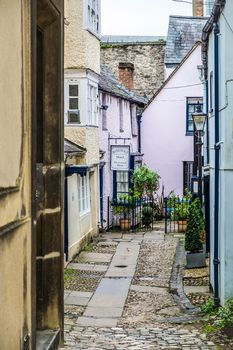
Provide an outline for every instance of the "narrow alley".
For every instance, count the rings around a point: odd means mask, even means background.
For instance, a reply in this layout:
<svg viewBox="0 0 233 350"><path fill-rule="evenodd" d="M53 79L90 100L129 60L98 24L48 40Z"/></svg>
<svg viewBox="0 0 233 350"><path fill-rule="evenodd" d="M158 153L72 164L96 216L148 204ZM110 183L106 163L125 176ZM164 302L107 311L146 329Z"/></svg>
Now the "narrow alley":
<svg viewBox="0 0 233 350"><path fill-rule="evenodd" d="M182 261L182 256L179 256L179 239L171 235L164 235L163 224L158 224L152 232L132 234L128 233L110 233L102 234L72 263L67 267L65 281L65 331L66 349L97 349L101 350L122 349L200 349L205 350L218 348L195 326L198 319L194 309L188 312L187 299L180 291L182 287L177 267Z"/></svg>

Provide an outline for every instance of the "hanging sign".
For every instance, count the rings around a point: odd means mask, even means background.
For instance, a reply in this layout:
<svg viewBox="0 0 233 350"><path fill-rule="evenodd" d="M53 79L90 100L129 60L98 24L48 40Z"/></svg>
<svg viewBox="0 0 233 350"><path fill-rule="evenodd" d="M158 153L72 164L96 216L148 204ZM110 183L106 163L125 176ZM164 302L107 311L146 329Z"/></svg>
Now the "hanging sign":
<svg viewBox="0 0 233 350"><path fill-rule="evenodd" d="M111 148L111 170L116 171L129 171L130 159L130 146L124 146L112 145Z"/></svg>

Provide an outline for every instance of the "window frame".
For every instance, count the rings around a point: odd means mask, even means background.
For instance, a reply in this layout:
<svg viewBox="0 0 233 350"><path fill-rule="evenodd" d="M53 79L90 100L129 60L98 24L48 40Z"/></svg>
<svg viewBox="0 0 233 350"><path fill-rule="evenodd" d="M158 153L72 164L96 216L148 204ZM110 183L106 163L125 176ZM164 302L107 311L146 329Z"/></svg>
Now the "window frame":
<svg viewBox="0 0 233 350"><path fill-rule="evenodd" d="M120 132L124 132L124 112L123 99L119 98L118 102L119 100L119 130Z"/></svg>
<svg viewBox="0 0 233 350"><path fill-rule="evenodd" d="M88 108L87 119L87 123L85 123L89 126L98 126L98 87L89 80L88 81L87 101ZM95 94L93 96L93 90Z"/></svg>
<svg viewBox="0 0 233 350"><path fill-rule="evenodd" d="M113 196L115 199L119 199L118 196L126 194L129 194L130 186L130 171L114 171L113 174ZM119 173L122 173L127 174L127 182L125 181L118 181L118 177ZM128 191L118 191L118 184L127 184L128 187Z"/></svg>
<svg viewBox="0 0 233 350"><path fill-rule="evenodd" d="M90 213L91 208L90 195L90 177L88 172L87 174L82 176L80 175L78 175L78 197L79 209L79 213L80 217Z"/></svg>
<svg viewBox="0 0 233 350"><path fill-rule="evenodd" d="M195 106L196 107L199 103L202 107L202 111L204 106L203 103L203 97L186 97L186 136L193 136L194 130L194 125L193 123L193 128L191 131L189 127L189 122L192 120L188 117L190 116L190 112L189 110L191 106ZM192 100L196 100L196 102L189 102ZM194 112L191 113L195 113L195 109L194 107Z"/></svg>
<svg viewBox="0 0 233 350"><path fill-rule="evenodd" d="M65 109L65 125L69 125L72 126L77 125L81 125L82 123L80 105L80 84L79 80L74 78L75 79L67 79L66 83L65 84L65 103L64 101ZM69 122L69 111L74 112L79 112L79 118L80 122ZM78 109L70 109L70 98L78 98ZM70 86L78 86L78 97L70 96Z"/></svg>
<svg viewBox="0 0 233 350"><path fill-rule="evenodd" d="M101 7L100 0L86 0L84 1L85 11L85 26L86 30L87 30L94 35L95 35L99 40L101 36ZM94 21L92 18L92 14L94 14ZM95 6L93 8L93 2L95 2Z"/></svg>

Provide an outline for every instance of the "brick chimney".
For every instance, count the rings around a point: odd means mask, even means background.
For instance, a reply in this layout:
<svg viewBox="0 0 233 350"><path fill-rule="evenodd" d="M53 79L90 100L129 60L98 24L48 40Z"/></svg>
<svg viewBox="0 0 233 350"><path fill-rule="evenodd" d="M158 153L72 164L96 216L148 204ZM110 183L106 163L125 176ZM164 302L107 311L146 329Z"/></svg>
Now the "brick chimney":
<svg viewBox="0 0 233 350"><path fill-rule="evenodd" d="M203 17L204 15L204 1L202 0L193 0L193 16L196 17Z"/></svg>
<svg viewBox="0 0 233 350"><path fill-rule="evenodd" d="M122 84L129 90L133 90L134 88L134 64L130 63L119 63L119 79Z"/></svg>

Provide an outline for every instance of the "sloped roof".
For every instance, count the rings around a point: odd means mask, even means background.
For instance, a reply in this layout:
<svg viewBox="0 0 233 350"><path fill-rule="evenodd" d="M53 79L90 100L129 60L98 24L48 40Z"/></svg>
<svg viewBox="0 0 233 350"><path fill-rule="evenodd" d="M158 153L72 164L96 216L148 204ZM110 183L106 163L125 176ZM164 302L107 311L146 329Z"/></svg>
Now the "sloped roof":
<svg viewBox="0 0 233 350"><path fill-rule="evenodd" d="M167 84L179 70L188 59L191 55L196 49L200 44L201 46L201 41L197 41L191 49L186 55L180 63L169 76L149 101L147 105L145 106L144 110L144 112L147 108L153 101L157 96L163 89ZM200 83L201 85L201 82Z"/></svg>
<svg viewBox="0 0 233 350"><path fill-rule="evenodd" d="M72 154L81 155L85 153L87 151L86 148L83 147L65 138L64 141L64 153L67 154Z"/></svg>
<svg viewBox="0 0 233 350"><path fill-rule="evenodd" d="M118 97L120 97L129 101L131 101L141 105L145 105L147 103L147 99L146 99L132 91L129 91L124 85L119 82L116 78L105 65L101 64L101 70L99 82L99 89L103 91L107 92Z"/></svg>
<svg viewBox="0 0 233 350"><path fill-rule="evenodd" d="M125 45L134 44L150 44L157 43L162 41L166 41L166 37L164 36L130 36L122 35L124 36L115 35L111 35L109 36L105 35L101 37L101 41L104 43L113 44L121 44Z"/></svg>
<svg viewBox="0 0 233 350"><path fill-rule="evenodd" d="M168 33L166 46L165 53L165 65L176 65L180 63L185 56L191 49L196 42L201 40L202 34L202 30L207 21L207 17L201 17L179 16L170 16L169 21Z"/></svg>

